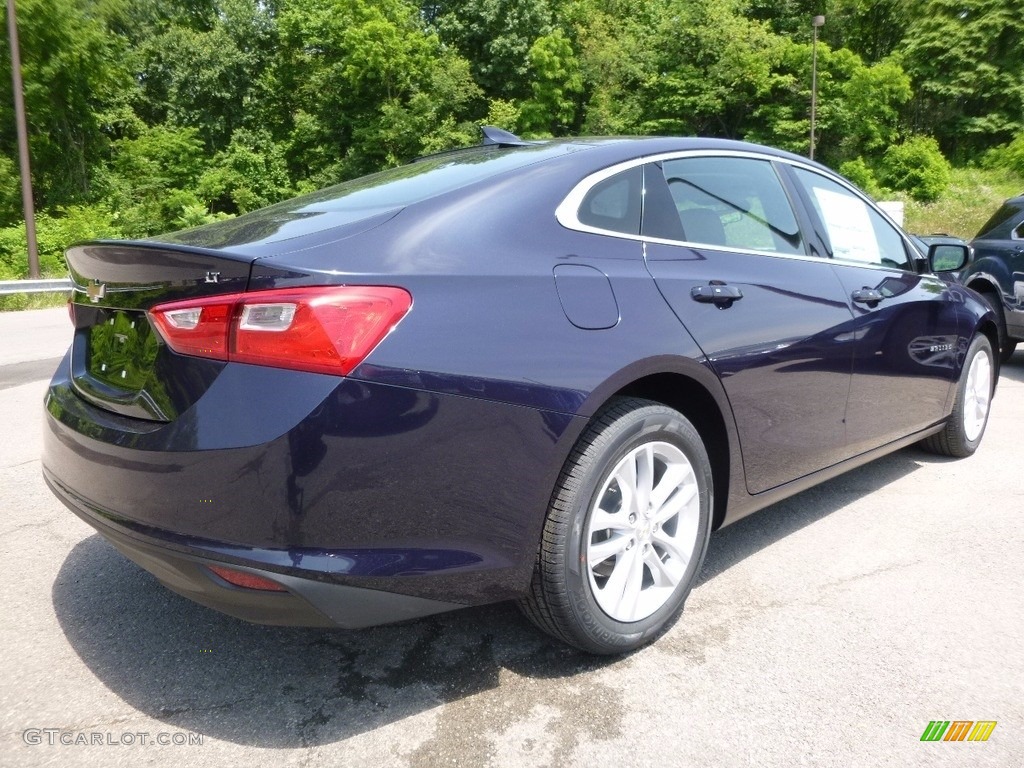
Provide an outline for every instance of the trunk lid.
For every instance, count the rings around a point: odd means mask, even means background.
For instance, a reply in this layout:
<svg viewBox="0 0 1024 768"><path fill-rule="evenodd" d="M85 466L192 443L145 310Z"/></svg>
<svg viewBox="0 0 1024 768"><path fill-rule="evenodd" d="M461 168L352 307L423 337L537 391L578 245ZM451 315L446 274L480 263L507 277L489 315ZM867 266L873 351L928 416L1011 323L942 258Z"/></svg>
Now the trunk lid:
<svg viewBox="0 0 1024 768"><path fill-rule="evenodd" d="M73 285L71 309L75 328L71 357L72 382L77 394L92 404L127 417L160 422L172 421L201 397L223 367L223 362L174 355L162 342L148 320L146 310L159 303L246 290L254 257L164 244L131 242L98 242L71 247L66 254Z"/></svg>

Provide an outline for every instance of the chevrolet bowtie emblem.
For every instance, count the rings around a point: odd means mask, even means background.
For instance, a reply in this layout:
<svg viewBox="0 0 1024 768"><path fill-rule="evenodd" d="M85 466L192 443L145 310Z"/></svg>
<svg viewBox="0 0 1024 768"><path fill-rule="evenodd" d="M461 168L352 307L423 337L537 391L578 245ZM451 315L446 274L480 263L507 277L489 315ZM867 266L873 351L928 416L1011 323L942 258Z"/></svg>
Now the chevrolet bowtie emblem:
<svg viewBox="0 0 1024 768"><path fill-rule="evenodd" d="M95 281L93 281L86 285L86 292L87 296L92 303L98 303L105 295L105 284Z"/></svg>

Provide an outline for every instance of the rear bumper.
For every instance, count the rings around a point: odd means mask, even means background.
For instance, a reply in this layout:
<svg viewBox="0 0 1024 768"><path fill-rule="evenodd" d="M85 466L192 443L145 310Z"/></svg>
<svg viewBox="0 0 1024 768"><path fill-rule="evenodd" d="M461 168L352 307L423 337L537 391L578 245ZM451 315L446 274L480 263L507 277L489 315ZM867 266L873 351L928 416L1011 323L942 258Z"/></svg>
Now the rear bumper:
<svg viewBox="0 0 1024 768"><path fill-rule="evenodd" d="M372 382L230 364L194 406L172 423L139 422L96 408L73 393L66 360L55 376L47 395L42 464L48 484L65 504L172 589L232 615L266 623L362 626L519 597L528 586L550 493L565 456L586 420L525 406ZM238 594L202 567L207 560L267 575L289 589L294 606L272 594Z"/></svg>
<svg viewBox="0 0 1024 768"><path fill-rule="evenodd" d="M294 568L286 570L269 567L265 564L287 558L302 562L303 553L227 547L210 542L184 540L180 537L152 530L142 533L140 527L99 511L64 487L44 468L44 479L55 494L69 509L94 528L124 555L152 574L167 588L197 603L244 620L261 624L355 629L412 619L465 607L461 604L428 599L324 581L325 573ZM208 568L213 564L269 579L284 588L282 593L235 586L223 580ZM235 557L224 555L232 550L237 550Z"/></svg>

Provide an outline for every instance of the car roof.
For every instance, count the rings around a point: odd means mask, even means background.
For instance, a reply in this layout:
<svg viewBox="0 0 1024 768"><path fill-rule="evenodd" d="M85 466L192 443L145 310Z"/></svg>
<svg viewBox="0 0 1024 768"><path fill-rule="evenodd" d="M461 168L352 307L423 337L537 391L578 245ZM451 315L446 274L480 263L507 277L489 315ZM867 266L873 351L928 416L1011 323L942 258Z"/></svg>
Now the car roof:
<svg viewBox="0 0 1024 768"><path fill-rule="evenodd" d="M737 140L706 137L635 136L618 136L614 137L584 137L547 140L546 144L571 144L594 147L606 147L610 153L620 153L624 159L678 151L697 151L702 150L715 151L753 152L809 164L825 168L819 164L806 158L787 151L759 144Z"/></svg>
<svg viewBox="0 0 1024 768"><path fill-rule="evenodd" d="M397 168L351 180L230 219L152 238L148 242L212 250L241 249L259 255L282 250L280 244L331 229L339 236L364 230L393 217L399 210L448 193L457 194L460 188L485 182L491 178L521 174L538 165L561 164L575 180L613 165L676 152L697 151L754 153L799 162L829 171L815 162L778 149L739 141L699 137L619 137L564 138L511 144L475 146L431 155ZM414 178L436 173L450 179L432 189L418 189ZM373 192L379 186L381 195Z"/></svg>

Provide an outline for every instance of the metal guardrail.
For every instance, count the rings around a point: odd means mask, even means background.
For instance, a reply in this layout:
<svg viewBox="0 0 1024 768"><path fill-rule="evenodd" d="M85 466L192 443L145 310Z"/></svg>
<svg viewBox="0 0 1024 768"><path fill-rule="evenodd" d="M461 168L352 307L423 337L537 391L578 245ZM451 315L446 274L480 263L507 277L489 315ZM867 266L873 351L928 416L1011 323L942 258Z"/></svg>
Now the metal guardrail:
<svg viewBox="0 0 1024 768"><path fill-rule="evenodd" d="M64 278L60 279L20 280L0 281L0 295L12 295L26 293L41 293L70 291L72 287L71 279Z"/></svg>

